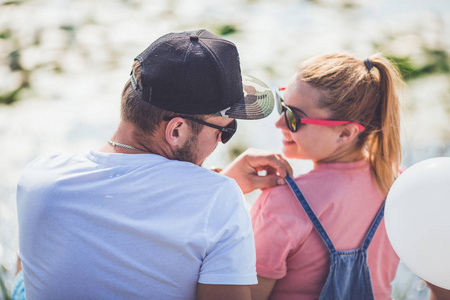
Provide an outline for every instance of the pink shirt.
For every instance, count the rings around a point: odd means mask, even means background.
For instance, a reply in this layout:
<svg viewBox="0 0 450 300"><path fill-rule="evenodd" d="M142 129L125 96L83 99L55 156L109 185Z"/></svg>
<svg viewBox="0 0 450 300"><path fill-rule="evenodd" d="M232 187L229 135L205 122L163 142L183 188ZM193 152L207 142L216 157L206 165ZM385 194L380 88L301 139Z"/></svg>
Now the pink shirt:
<svg viewBox="0 0 450 300"><path fill-rule="evenodd" d="M329 251L288 185L284 185L265 190L251 208L251 214L256 245L258 275L267 278L278 279L269 299L318 299L329 270ZM349 250L361 247L363 240L385 197L379 193L371 174L368 162L364 160L359 162L322 164L307 174L299 176L295 180L330 237L337 250ZM387 237L383 218L368 249L368 257L373 289L376 299L389 299L391 294L391 283L394 279L399 259L392 248Z"/></svg>

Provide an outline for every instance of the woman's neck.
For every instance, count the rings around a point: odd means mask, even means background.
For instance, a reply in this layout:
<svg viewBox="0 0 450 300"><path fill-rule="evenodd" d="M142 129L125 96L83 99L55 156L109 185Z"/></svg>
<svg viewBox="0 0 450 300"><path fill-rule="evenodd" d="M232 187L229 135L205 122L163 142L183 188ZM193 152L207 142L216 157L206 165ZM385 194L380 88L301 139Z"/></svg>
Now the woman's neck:
<svg viewBox="0 0 450 300"><path fill-rule="evenodd" d="M335 155L319 161L314 161L314 166L317 166L321 164L330 163L348 163L363 160L367 158L366 154L361 150L357 150L359 151L352 151L348 153L342 152L343 153L338 153Z"/></svg>

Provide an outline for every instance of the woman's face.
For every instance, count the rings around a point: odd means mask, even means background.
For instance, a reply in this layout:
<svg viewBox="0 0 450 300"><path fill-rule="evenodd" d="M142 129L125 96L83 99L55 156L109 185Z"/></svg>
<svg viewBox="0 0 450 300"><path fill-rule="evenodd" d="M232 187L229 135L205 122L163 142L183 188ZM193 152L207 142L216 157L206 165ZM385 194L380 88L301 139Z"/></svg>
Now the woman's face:
<svg viewBox="0 0 450 300"><path fill-rule="evenodd" d="M340 135L339 126L335 127L328 127L319 125L307 124L298 124L298 128L296 132L291 132L287 126L285 119L285 115L283 112L276 123L276 127L282 130L283 136L283 145L282 150L285 156L289 158L304 159L311 160L314 162L323 162L332 161L337 158L337 154L340 144ZM303 82L297 81L294 77L287 86L283 94L285 104L300 118L317 119L325 120L330 118L330 113L326 110L318 107L318 101L322 95L320 91Z"/></svg>

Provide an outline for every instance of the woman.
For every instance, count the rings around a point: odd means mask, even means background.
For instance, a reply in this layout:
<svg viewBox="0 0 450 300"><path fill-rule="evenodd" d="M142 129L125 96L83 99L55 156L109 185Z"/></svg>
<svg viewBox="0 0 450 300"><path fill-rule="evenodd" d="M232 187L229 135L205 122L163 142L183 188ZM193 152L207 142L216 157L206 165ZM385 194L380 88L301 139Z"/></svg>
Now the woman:
<svg viewBox="0 0 450 300"><path fill-rule="evenodd" d="M275 126L283 132L283 154L289 158L312 160L314 164L313 170L294 179L303 193L337 250L348 250L360 248L372 222L381 208L388 191L398 173L401 156L399 110L399 92L403 83L395 67L382 55L374 55L363 61L348 54L337 53L317 56L304 62L286 87L278 91L278 105L281 115ZM252 289L252 299L319 299L330 269L330 252L297 199L288 186L279 186L264 191L252 207L251 212L257 252L257 270L259 284ZM373 293L376 299L390 299L391 285L399 260L390 244L382 221L375 233L368 249L368 262Z"/></svg>

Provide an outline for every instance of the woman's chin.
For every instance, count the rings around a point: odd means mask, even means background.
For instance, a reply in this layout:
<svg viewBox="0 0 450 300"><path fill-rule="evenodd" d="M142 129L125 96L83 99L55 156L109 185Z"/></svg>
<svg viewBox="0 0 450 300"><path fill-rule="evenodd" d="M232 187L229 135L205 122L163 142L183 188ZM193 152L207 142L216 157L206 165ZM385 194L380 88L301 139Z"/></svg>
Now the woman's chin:
<svg viewBox="0 0 450 300"><path fill-rule="evenodd" d="M284 143L282 147L282 152L285 157L293 159L297 159L298 158L298 154L297 154L293 151L292 147L286 146Z"/></svg>

